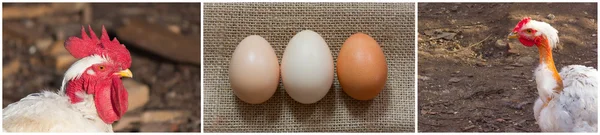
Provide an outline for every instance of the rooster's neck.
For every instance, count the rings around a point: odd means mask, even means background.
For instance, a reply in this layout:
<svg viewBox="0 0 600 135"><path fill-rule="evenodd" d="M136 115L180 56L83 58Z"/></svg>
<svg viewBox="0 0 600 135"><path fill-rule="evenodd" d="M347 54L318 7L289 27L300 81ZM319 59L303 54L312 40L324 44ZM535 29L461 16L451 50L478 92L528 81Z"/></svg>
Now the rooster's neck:
<svg viewBox="0 0 600 135"><path fill-rule="evenodd" d="M66 87L64 88L65 96L66 94L69 98L72 104L75 104L83 101L83 99L82 95L87 94L89 94L84 90L84 86L87 86L82 83L83 78L81 78L74 80L70 81L67 83L65 83Z"/></svg>
<svg viewBox="0 0 600 135"><path fill-rule="evenodd" d="M538 41L540 41L536 45L538 49L540 58L539 59L539 66L535 74L536 78L536 82L538 86L538 91L541 97L545 97L542 99L548 100L552 99L552 93L561 93L563 89L563 83L561 78L557 70L553 59L552 52L552 48L549 43L549 41L545 36L541 36Z"/></svg>

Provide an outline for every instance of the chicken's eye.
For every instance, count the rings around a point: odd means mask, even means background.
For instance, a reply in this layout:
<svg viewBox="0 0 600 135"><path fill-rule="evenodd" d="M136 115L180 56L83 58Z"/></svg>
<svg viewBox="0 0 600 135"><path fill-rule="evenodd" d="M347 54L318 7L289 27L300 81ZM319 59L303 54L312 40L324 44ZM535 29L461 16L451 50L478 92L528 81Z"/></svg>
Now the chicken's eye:
<svg viewBox="0 0 600 135"><path fill-rule="evenodd" d="M524 32L528 33L532 33L532 30L530 29L528 29Z"/></svg>
<svg viewBox="0 0 600 135"><path fill-rule="evenodd" d="M106 68L103 66L99 66L100 71L101 70L104 70Z"/></svg>

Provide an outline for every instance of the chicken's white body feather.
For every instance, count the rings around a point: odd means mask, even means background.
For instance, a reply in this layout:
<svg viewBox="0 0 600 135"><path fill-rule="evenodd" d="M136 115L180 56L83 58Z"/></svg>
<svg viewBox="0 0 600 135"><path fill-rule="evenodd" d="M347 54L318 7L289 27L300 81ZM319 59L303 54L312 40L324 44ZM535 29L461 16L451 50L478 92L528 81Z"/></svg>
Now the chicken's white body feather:
<svg viewBox="0 0 600 135"><path fill-rule="evenodd" d="M534 115L542 131L553 132L597 132L597 89L597 75L598 73L596 69L579 65L571 65L561 69L560 75L562 79L564 88L562 92L558 93L549 93L552 98L545 106L543 102L544 96L540 94L540 98L534 103ZM543 81L542 78L553 78L546 73L544 65L543 64L538 67L535 74L539 93L545 93L549 91L544 88L551 88L548 81Z"/></svg>
<svg viewBox="0 0 600 135"><path fill-rule="evenodd" d="M3 130L10 132L112 132L112 126L103 122L98 116L93 99L93 95L91 95L80 93L79 96L83 98L83 101L75 104L70 103L68 96L47 91L42 91L44 92L31 94L17 102L9 105L3 109Z"/></svg>

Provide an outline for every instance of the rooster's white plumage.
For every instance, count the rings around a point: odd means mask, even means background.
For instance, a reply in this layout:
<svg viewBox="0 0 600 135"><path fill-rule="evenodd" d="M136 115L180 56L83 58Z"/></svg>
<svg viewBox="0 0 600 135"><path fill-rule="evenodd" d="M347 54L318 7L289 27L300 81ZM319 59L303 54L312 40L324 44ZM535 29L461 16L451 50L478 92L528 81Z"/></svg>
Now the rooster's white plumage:
<svg viewBox="0 0 600 135"><path fill-rule="evenodd" d="M111 125L105 123L101 120L96 112L95 106L92 95L82 95L85 101L74 104L71 104L68 97L66 95L48 91L44 91L45 92L31 94L17 102L9 105L3 111L3 129L12 132L113 132Z"/></svg>

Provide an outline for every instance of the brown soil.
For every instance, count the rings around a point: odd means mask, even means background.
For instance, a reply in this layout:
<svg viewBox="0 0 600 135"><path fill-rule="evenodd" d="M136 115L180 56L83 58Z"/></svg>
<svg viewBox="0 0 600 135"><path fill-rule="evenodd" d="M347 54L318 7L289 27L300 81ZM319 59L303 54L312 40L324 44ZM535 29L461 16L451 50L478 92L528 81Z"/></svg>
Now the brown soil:
<svg viewBox="0 0 600 135"><path fill-rule="evenodd" d="M519 20L526 16L549 23L559 31L560 42L558 48L553 51L556 64L558 68L568 65L576 64L597 67L597 5L585 3L571 4L559 3L555 4L541 3L513 4L496 3L492 4L457 3L431 4L418 3L419 48L418 55L418 132L536 132L540 131L533 116L532 106L537 96L536 86L532 76L538 57L537 49L533 47L525 47L515 40L507 41L508 45L495 43L498 39L503 41ZM457 34L453 37L431 39L444 33ZM552 14L556 17L549 20L548 14Z"/></svg>

